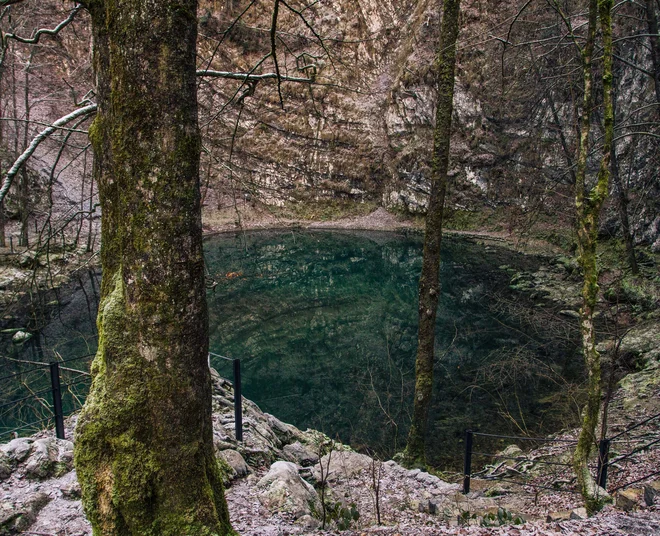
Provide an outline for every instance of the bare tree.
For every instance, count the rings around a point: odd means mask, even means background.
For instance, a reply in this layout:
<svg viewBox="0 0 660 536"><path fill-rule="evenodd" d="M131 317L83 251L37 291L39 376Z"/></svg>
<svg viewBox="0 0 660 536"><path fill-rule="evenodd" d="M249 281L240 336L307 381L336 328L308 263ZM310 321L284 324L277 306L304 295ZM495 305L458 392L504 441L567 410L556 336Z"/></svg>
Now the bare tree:
<svg viewBox="0 0 660 536"><path fill-rule="evenodd" d="M444 203L447 185L455 77L456 53L456 42L458 37L460 0L444 0L441 36L436 60L437 78L436 123L434 133L434 145L431 178L431 191L427 209L422 268L419 286L419 312L418 345L416 361L416 377L413 415L404 456L407 465L426 465L425 445L428 416L433 390L433 368L435 359L435 334L437 310L440 293L439 271Z"/></svg>

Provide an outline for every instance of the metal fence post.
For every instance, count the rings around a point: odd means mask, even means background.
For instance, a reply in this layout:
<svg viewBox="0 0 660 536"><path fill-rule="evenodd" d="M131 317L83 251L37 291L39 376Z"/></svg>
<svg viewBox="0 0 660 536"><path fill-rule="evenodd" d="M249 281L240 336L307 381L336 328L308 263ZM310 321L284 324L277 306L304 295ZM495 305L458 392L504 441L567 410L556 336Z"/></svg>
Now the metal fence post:
<svg viewBox="0 0 660 536"><path fill-rule="evenodd" d="M470 491L470 484L471 468L472 456L473 436L473 432L470 430L466 430L465 435L465 442L464 467L463 494L468 494Z"/></svg>
<svg viewBox="0 0 660 536"><path fill-rule="evenodd" d="M55 419L56 437L60 439L65 439L63 416L60 376L59 364L57 361L49 364L50 369L52 393L53 411Z"/></svg>
<svg viewBox="0 0 660 536"><path fill-rule="evenodd" d="M237 441L242 442L243 438L242 411L242 401L241 378L241 372L240 359L233 359L233 366L234 401L235 423L235 436Z"/></svg>
<svg viewBox="0 0 660 536"><path fill-rule="evenodd" d="M607 483L608 469L609 455L610 443L610 439L604 439L599 442L599 450L597 474L597 483L601 488L606 489Z"/></svg>

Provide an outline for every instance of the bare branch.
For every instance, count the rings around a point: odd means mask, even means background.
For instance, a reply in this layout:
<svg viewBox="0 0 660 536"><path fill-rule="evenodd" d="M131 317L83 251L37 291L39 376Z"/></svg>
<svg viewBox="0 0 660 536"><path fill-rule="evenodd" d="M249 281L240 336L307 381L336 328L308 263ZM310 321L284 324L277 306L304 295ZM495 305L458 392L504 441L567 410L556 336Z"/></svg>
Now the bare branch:
<svg viewBox="0 0 660 536"><path fill-rule="evenodd" d="M314 83L314 80L307 78L283 76L276 73L253 74L228 72L209 70L199 70L196 72L197 76L208 77L222 78L246 81L258 81L270 79L275 79L288 82L309 83Z"/></svg>
<svg viewBox="0 0 660 536"><path fill-rule="evenodd" d="M71 12L68 17L53 29L40 29L34 34L32 38L26 38L13 34L5 34L4 39L13 39L22 43L29 44L37 44L39 41L42 35L55 36L64 28L70 24L74 19L77 13L82 9L82 5L78 4ZM2 0L0 0L0 6L1 4Z"/></svg>
<svg viewBox="0 0 660 536"><path fill-rule="evenodd" d="M15 176L28 159L32 156L38 146L48 137L61 127L74 120L82 117L91 115L97 111L97 104L93 104L88 106L81 108L59 119L35 136L30 144L24 152L18 157L5 177L0 193L0 204L2 203L12 183Z"/></svg>

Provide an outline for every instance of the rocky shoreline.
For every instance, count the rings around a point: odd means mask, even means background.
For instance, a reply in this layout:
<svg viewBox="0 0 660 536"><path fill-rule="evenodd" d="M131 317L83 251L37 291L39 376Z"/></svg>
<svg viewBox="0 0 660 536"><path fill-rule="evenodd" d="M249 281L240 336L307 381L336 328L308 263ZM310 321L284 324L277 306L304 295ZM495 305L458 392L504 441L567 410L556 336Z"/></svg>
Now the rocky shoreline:
<svg viewBox="0 0 660 536"><path fill-rule="evenodd" d="M483 534L551 535L558 534L660 534L660 488L658 482L648 484L659 492L649 504L642 495L628 494L629 502L610 507L588 520L576 496L558 493L532 494L494 480L474 479L471 493L463 495L459 484L444 481L433 474L404 468L394 461L381 461L354 451L314 430L302 431L262 411L251 401L243 399L244 423L244 442L234 440L233 393L232 384L213 372L213 412L215 449L228 485L227 498L233 527L244 536L271 536L313 534L378 535ZM0 447L0 535L25 534L87 536L92 532L82 512L80 493L72 463L73 442L53 438L53 431L44 431L32 437L15 439ZM639 463L660 463L659 449L646 453ZM66 421L65 437L72 438L76 420L75 415ZM642 395L654 399L660 395L657 385ZM622 394L620 410L626 408Z"/></svg>

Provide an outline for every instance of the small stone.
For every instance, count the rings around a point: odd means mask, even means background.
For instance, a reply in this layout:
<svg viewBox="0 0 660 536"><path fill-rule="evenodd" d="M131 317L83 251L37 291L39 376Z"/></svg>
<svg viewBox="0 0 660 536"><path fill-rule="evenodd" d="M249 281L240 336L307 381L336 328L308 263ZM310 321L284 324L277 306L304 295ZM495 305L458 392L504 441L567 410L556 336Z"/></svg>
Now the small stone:
<svg viewBox="0 0 660 536"><path fill-rule="evenodd" d="M13 336L11 341L15 344L21 344L27 342L33 336L31 333L23 331L17 331Z"/></svg>
<svg viewBox="0 0 660 536"><path fill-rule="evenodd" d="M61 493L64 498L70 500L76 500L81 498L81 488L79 483L75 479L74 481L61 487L60 490Z"/></svg>
<svg viewBox="0 0 660 536"><path fill-rule="evenodd" d="M559 312L559 314L567 317L579 319L580 317L579 313L573 310L563 310Z"/></svg>
<svg viewBox="0 0 660 536"><path fill-rule="evenodd" d="M548 514L546 518L546 522L550 523L555 522L567 521L567 520L571 519L572 511L565 510L567 511L559 511Z"/></svg>
<svg viewBox="0 0 660 536"><path fill-rule="evenodd" d="M232 470L232 474L230 475L230 480L247 476L249 472L249 468L241 454L237 451L232 449L225 449L217 453L218 457L222 458Z"/></svg>
<svg viewBox="0 0 660 536"><path fill-rule="evenodd" d="M310 515L303 515L295 521L295 525L301 526L304 530L309 531L314 531L320 527L320 522L316 519Z"/></svg>
<svg viewBox="0 0 660 536"><path fill-rule="evenodd" d="M570 516L569 519L572 520L580 520L587 519L588 516L586 508L582 507L574 509L570 512Z"/></svg>
<svg viewBox="0 0 660 536"><path fill-rule="evenodd" d="M429 514L433 515L437 515L439 511L439 503L434 501L428 501L428 510Z"/></svg>
<svg viewBox="0 0 660 536"><path fill-rule="evenodd" d="M651 483L644 486L644 501L647 506L652 506L660 503L660 481L656 481Z"/></svg>
<svg viewBox="0 0 660 536"><path fill-rule="evenodd" d="M636 509L639 505L640 499L642 495L642 491L638 489L627 489L618 492L616 498L616 506L624 511L629 512Z"/></svg>

